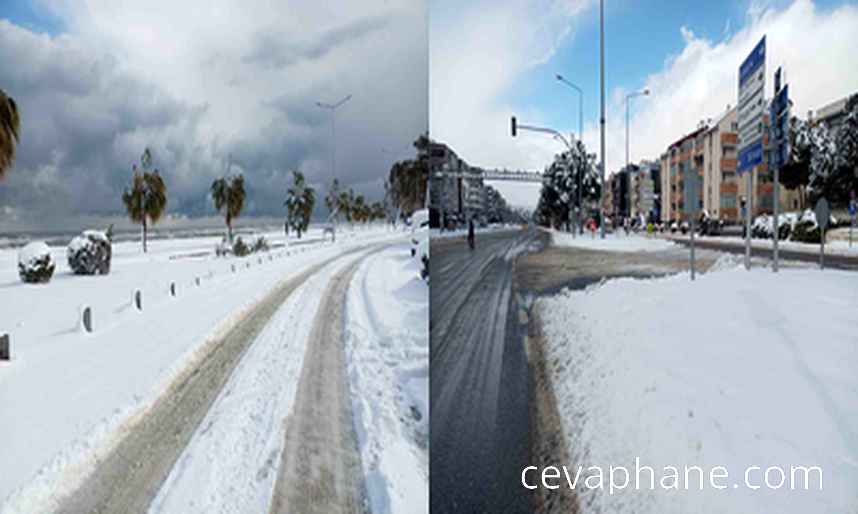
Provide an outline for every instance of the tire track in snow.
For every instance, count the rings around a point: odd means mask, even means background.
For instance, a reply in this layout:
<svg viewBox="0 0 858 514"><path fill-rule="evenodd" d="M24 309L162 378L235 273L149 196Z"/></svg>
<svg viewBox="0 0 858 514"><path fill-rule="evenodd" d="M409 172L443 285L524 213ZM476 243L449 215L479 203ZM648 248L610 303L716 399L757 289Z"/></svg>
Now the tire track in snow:
<svg viewBox="0 0 858 514"><path fill-rule="evenodd" d="M123 438L75 492L61 500L56 513L92 513L145 512L156 495L245 352L286 299L310 277L335 260L366 249L362 246L332 257L279 285L236 323L225 335L208 343L203 357L187 368L167 389L148 412L131 427Z"/></svg>
<svg viewBox="0 0 858 514"><path fill-rule="evenodd" d="M346 370L344 343L345 309L347 290L362 260L356 260L332 278L323 296L308 343L299 385L292 412L286 422L287 427L281 461L270 510L270 514L356 514L368 512L360 455L358 451ZM383 249L378 248L363 258Z"/></svg>

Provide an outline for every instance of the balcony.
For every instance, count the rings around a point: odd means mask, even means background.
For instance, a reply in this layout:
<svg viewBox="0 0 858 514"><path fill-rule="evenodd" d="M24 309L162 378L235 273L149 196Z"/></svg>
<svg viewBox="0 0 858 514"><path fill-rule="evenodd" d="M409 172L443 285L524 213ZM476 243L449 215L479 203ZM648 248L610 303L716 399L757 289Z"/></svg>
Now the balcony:
<svg viewBox="0 0 858 514"><path fill-rule="evenodd" d="M721 183L719 189L721 194L738 194L738 183L734 181L727 181Z"/></svg>
<svg viewBox="0 0 858 514"><path fill-rule="evenodd" d="M733 158L722 158L720 162L720 167L722 171L736 171L737 165L737 159Z"/></svg>
<svg viewBox="0 0 858 514"><path fill-rule="evenodd" d="M729 147L733 147L737 146L738 142L738 135L735 133L721 133L720 140L722 146Z"/></svg>

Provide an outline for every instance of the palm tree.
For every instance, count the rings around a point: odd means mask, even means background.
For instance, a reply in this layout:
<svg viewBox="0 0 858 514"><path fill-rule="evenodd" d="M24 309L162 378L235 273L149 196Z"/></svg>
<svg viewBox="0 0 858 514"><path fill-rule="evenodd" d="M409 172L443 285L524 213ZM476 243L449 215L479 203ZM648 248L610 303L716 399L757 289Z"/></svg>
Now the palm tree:
<svg viewBox="0 0 858 514"><path fill-rule="evenodd" d="M136 163L132 167L133 173L131 187L123 192L122 200L131 220L142 225L142 235L143 251L147 253L147 231L149 223L153 224L157 223L165 211L167 203L167 188L157 169L152 172L148 171L151 164L151 151L146 147L141 158L141 166L138 170Z"/></svg>
<svg viewBox="0 0 858 514"><path fill-rule="evenodd" d="M325 198L325 205L331 215L331 219L340 212L340 207L339 203L340 197L340 188L338 180L334 178Z"/></svg>
<svg viewBox="0 0 858 514"><path fill-rule="evenodd" d="M352 210L351 199L350 195L348 191L343 191L339 193L338 206L342 215L343 215L347 222L352 222Z"/></svg>
<svg viewBox="0 0 858 514"><path fill-rule="evenodd" d="M288 189L287 193L287 197L283 204L287 207L287 225L291 226L297 233L298 239L307 230L315 203L315 190L311 187L307 185L304 175L299 171L293 170L293 186Z"/></svg>
<svg viewBox="0 0 858 514"><path fill-rule="evenodd" d="M232 241L232 224L233 220L239 217L243 207L246 195L243 175L240 174L236 176L227 176L214 180L211 186L210 191L217 212L224 211L225 221L228 232L228 240L231 245Z"/></svg>
<svg viewBox="0 0 858 514"><path fill-rule="evenodd" d="M10 169L14 161L17 144L20 138L20 118L16 103L12 98L7 96L4 91L0 90L0 178L1 180L9 168Z"/></svg>

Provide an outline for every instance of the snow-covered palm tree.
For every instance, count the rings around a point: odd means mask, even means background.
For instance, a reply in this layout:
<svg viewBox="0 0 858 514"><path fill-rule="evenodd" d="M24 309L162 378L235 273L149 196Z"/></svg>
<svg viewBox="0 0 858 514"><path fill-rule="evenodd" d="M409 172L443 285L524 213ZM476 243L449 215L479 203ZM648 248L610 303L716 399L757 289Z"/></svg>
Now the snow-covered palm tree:
<svg viewBox="0 0 858 514"><path fill-rule="evenodd" d="M1 180L9 168L10 169L14 161L17 144L20 138L20 117L16 102L2 90L0 90L0 178Z"/></svg>
<svg viewBox="0 0 858 514"><path fill-rule="evenodd" d="M228 232L227 231L228 241L232 244L232 223L234 219L238 218L243 208L246 195L243 175L240 174L236 176L227 176L214 180L210 189L211 194L215 207L219 212L223 210Z"/></svg>
<svg viewBox="0 0 858 514"><path fill-rule="evenodd" d="M283 204L287 209L287 225L294 229L297 233L298 239L307 230L315 203L315 190L311 187L307 185L304 175L299 171L295 170L292 172L293 178L293 186L288 189L286 199Z"/></svg>
<svg viewBox="0 0 858 514"><path fill-rule="evenodd" d="M154 224L158 222L166 209L167 201L167 187L157 169L150 172L149 168L151 164L151 152L147 147L141 157L141 166L138 170L136 163L132 168L133 172L131 186L122 193L122 201L131 220L142 225L142 241L144 254L147 250L147 229L149 223Z"/></svg>

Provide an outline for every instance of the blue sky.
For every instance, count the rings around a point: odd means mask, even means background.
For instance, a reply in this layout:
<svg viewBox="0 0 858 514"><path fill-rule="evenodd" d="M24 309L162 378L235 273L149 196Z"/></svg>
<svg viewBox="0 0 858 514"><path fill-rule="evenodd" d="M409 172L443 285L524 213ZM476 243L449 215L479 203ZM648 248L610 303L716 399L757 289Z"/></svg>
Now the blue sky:
<svg viewBox="0 0 858 514"><path fill-rule="evenodd" d="M660 69L668 58L681 52L685 43L679 27L686 27L699 37L714 41L722 40L748 23L748 12L753 6L748 2L703 1L695 2L673 0L651 2L645 1L622 0L614 2L606 2L606 88L608 93L617 88L629 91L640 89L648 75ZM528 103L550 114L545 121L556 126L569 124L568 116L577 121L577 92L557 82L554 77L558 72L584 90L584 122L597 123L599 108L599 12L597 4L587 10L577 23L577 29L573 37L568 38L549 61L532 69L504 96L512 103ZM818 7L827 8L844 2L827 0L814 2ZM783 7L791 2L785 1L770 1L764 5L773 8Z"/></svg>
<svg viewBox="0 0 858 514"><path fill-rule="evenodd" d="M0 18L6 19L14 24L28 29L34 32L51 34L52 35L62 32L64 30L64 26L60 18L56 16L37 2L30 0L2 0L2 11L0 11Z"/></svg>
<svg viewBox="0 0 858 514"><path fill-rule="evenodd" d="M701 120L715 119L736 102L737 69L742 60L764 34L768 39L767 74L779 65L785 66L796 111L803 114L858 91L858 68L836 64L854 60L854 49L858 47L858 2L842 0L745 0L738 2L653 2L617 0L606 2L606 167L608 174L624 165L625 142L623 93L648 87L654 94L632 102L630 149L632 161L657 158L669 143L692 131ZM561 148L555 140L530 133L513 140L509 134L509 116L516 115L520 122L546 126L565 132L578 132L578 93L555 80L557 72L584 89L584 142L590 151L598 154L599 70L599 5L597 0L474 0L465 4L452 0L430 0L430 131L434 137L451 145L467 162L486 167L542 169Z"/></svg>

